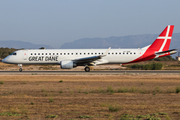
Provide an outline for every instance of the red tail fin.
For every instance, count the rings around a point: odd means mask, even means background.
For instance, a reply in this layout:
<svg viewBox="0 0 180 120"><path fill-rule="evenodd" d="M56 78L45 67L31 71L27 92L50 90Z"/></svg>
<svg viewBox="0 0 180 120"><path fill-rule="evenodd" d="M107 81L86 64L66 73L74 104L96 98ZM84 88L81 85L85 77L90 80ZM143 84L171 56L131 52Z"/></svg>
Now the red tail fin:
<svg viewBox="0 0 180 120"><path fill-rule="evenodd" d="M152 51L160 52L163 51L169 50L169 48L171 40L174 27L174 25L168 25L159 36L148 49Z"/></svg>
<svg viewBox="0 0 180 120"><path fill-rule="evenodd" d="M155 58L156 57L156 53L165 53L162 51L166 51L168 53L165 55L157 56L160 57L170 55L170 53L168 52L171 40L174 27L174 25L168 25L158 37L146 50L145 53L138 58L128 63L131 63L136 62L143 61Z"/></svg>

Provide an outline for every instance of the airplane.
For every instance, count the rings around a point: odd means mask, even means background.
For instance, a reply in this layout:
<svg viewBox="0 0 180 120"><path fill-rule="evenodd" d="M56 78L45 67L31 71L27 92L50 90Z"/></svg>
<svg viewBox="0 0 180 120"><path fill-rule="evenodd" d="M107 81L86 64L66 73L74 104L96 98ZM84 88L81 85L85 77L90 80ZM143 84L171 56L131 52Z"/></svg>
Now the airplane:
<svg viewBox="0 0 180 120"><path fill-rule="evenodd" d="M22 72L22 65L25 64L56 64L60 65L61 69L70 69L74 68L78 66L85 66L84 70L87 72L90 72L90 67L88 66L94 66L104 64L120 64L120 65L144 61L152 59L166 56L170 55L175 54L177 49L173 49L169 50L169 48L173 32L174 26L175 25L168 25L157 38L152 44L142 48L134 49L111 49L111 47L108 49L40 49L20 50L16 51L11 54L2 60L3 63L14 64L18 64L19 68L20 67L19 71Z"/></svg>

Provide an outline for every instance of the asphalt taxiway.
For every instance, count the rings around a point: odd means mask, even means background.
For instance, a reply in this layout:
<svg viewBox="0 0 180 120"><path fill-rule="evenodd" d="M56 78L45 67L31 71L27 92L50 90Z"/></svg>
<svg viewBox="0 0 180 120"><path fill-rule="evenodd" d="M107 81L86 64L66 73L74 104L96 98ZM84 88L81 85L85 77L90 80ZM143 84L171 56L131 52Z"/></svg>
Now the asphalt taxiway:
<svg viewBox="0 0 180 120"><path fill-rule="evenodd" d="M25 71L21 72L17 71L0 71L0 75L26 75L24 74L33 75L49 75L53 74L60 75L69 75L73 74L74 75L79 74L83 75L90 74L95 74L99 75L100 74L104 75L117 74L180 74L180 70L117 70L101 71L93 71L93 70L89 72L81 71Z"/></svg>

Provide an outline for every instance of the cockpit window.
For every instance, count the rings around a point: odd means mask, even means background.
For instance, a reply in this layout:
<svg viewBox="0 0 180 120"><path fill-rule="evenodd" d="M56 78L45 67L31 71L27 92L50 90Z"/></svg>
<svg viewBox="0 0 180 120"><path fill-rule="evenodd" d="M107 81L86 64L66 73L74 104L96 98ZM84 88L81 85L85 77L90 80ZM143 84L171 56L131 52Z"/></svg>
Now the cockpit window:
<svg viewBox="0 0 180 120"><path fill-rule="evenodd" d="M17 53L13 53L12 55L17 55Z"/></svg>

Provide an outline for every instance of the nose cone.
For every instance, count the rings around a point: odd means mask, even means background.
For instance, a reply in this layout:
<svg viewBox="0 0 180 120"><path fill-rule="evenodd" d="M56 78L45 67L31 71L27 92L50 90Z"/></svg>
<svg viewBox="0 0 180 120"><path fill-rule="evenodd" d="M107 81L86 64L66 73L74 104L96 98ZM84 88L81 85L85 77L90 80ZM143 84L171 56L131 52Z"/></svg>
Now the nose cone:
<svg viewBox="0 0 180 120"><path fill-rule="evenodd" d="M7 57L3 59L2 62L4 63L8 63L8 57Z"/></svg>

